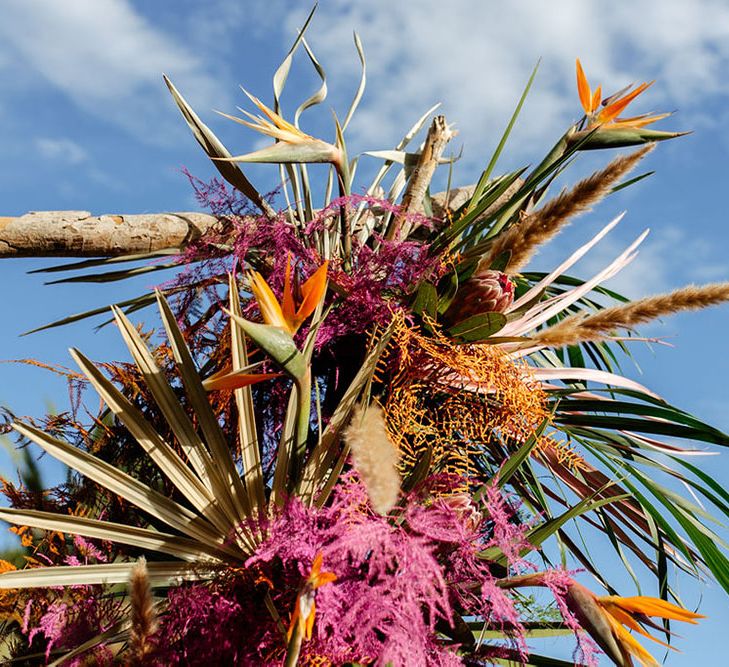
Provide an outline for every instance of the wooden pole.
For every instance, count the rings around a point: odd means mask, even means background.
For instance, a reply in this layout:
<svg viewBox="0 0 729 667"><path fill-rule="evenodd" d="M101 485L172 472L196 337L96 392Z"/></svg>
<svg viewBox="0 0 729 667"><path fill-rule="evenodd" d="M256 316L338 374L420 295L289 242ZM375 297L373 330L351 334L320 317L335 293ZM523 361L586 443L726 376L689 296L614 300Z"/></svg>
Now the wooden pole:
<svg viewBox="0 0 729 667"><path fill-rule="evenodd" d="M220 221L216 217L205 213L187 212L126 215L113 214L94 216L89 211L45 211L31 212L19 217L0 217L0 258L31 257L108 257L149 252L173 248L184 248L188 243L214 228Z"/></svg>

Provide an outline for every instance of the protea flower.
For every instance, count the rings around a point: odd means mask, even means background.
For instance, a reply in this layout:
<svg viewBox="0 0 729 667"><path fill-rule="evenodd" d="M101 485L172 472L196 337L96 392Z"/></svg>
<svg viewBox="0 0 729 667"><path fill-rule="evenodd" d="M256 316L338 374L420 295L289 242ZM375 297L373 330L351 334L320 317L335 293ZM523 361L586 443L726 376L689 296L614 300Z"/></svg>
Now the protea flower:
<svg viewBox="0 0 729 667"><path fill-rule="evenodd" d="M447 312L447 318L455 323L475 315L487 312L504 312L512 303L514 299L514 285L510 280L507 275L497 270L488 269L475 274L460 288L455 300Z"/></svg>

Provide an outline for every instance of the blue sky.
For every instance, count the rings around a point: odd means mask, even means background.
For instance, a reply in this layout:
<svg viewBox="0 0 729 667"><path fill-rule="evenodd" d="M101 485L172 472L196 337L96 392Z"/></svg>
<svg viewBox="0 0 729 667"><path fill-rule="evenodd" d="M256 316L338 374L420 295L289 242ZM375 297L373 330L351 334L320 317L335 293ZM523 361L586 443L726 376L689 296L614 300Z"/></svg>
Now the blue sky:
<svg viewBox="0 0 729 667"><path fill-rule="evenodd" d="M419 115L436 102L460 131L454 145L464 151L455 173L455 183L472 183L489 157L537 58L542 58L540 72L501 165L503 171L538 160L580 111L574 84L574 59L579 55L592 82L611 92L633 81L657 80L634 105L636 112L678 110L661 128L695 131L691 136L659 146L644 164L657 174L600 205L542 253L534 265L545 268L574 249L625 208L629 212L619 227L581 267L583 274L603 266L647 226L652 230L637 260L612 285L635 297L693 283L729 279L727 216L724 200L729 156L729 5L723 0L637 0L631 3L561 0L560 5L533 0L511 3L462 0L446 3L433 0L349 2L322 0L309 35L310 44L327 72L328 101L303 115L302 128L329 140L332 136L330 108L344 115L358 82L359 66L351 31L359 31L367 57L369 87L349 130L349 153L392 147ZM71 209L115 213L196 209L181 166L206 179L214 172L184 126L161 80L164 71L235 154L255 147L256 137L213 113L213 109L231 112L247 103L238 85L270 101L271 79L309 8L306 3L234 0L131 2L127 0L5 0L0 11L0 216L19 215L29 210ZM19 339L18 334L51 319L140 293L151 280L104 286L42 286L43 278L25 271L55 263L48 260L0 260L3 318L0 359L34 358L68 364L67 347L74 344L95 359L124 355L113 328L94 334L88 322ZM729 322L729 306L673 318L648 330L675 345L639 352L642 382L676 404L729 431L729 359L723 349ZM63 408L67 401L63 383L34 368L3 363L0 367L0 402L23 414L39 414L50 405ZM708 620L682 632L684 654L669 656L671 665L716 663L721 649L717 638L729 619L726 597L711 584L700 590ZM304 57L296 59L283 107L289 113L320 84ZM729 459L725 456L700 459L719 480L729 481ZM608 154L582 159L569 174L570 181L607 160ZM246 170L263 191L274 182L272 169L262 166ZM682 590L693 603L700 595L684 581ZM4 474L13 475L9 455L2 462Z"/></svg>

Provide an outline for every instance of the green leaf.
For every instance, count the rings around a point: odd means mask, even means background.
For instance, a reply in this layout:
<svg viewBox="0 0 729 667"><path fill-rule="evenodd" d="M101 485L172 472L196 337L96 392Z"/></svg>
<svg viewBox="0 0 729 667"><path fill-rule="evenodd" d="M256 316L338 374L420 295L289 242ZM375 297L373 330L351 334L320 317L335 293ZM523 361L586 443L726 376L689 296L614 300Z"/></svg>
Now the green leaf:
<svg viewBox="0 0 729 667"><path fill-rule="evenodd" d="M281 328L275 326L252 322L235 314L229 313L233 322L238 326L286 372L294 379L302 379L309 369L304 357L297 348L292 336Z"/></svg>
<svg viewBox="0 0 729 667"><path fill-rule="evenodd" d="M524 104L534 80L540 64L541 58L536 64L514 111L500 140L498 145L481 177L472 197L467 207L467 211L471 209L473 205L477 204L500 156Z"/></svg>
<svg viewBox="0 0 729 667"><path fill-rule="evenodd" d="M97 258L64 264L51 266L33 270L28 272L28 274L62 272L89 268L111 264L131 262L158 258L161 257L178 255L181 251L175 247L170 249L161 250L145 253L139 253L114 257Z"/></svg>
<svg viewBox="0 0 729 667"><path fill-rule="evenodd" d="M152 294L145 294L130 299L110 304L97 308L72 315L63 318L22 333L21 336L25 336L45 330L66 325L72 323L98 315L108 313L112 305L125 308L128 307L145 307L155 302L155 296ZM178 289L166 291L167 294L180 290Z"/></svg>
<svg viewBox="0 0 729 667"><path fill-rule="evenodd" d="M438 311L438 293L436 288L432 283L424 282L418 287L412 307L412 311L416 314L421 315L426 315L434 319Z"/></svg>
<svg viewBox="0 0 729 667"><path fill-rule="evenodd" d="M550 421L549 419L545 419L532 436L529 437L514 453L509 456L501 467L498 476L498 483L499 487L503 487L529 456L538 443L540 438Z"/></svg>
<svg viewBox="0 0 729 667"><path fill-rule="evenodd" d="M486 339L503 328L507 322L507 318L503 313L495 312L487 312L472 316L460 322L448 330L450 335L464 342L477 342Z"/></svg>
<svg viewBox="0 0 729 667"><path fill-rule="evenodd" d="M433 456L432 448L428 447L426 451L421 455L412 470L402 483L402 489L404 493L408 493L410 491L426 478L431 467Z"/></svg>
<svg viewBox="0 0 729 667"><path fill-rule="evenodd" d="M180 263L176 261L171 263L145 265L132 268L106 272L73 276L46 282L45 284L49 285L73 283L103 283L119 281L149 273L172 269L180 267Z"/></svg>
<svg viewBox="0 0 729 667"><path fill-rule="evenodd" d="M596 499L594 496L584 499L559 516L549 520L529 531L526 537L530 546L521 551L524 556L539 546L547 539L563 527L567 522L599 507L630 497L628 493L607 498ZM498 547L493 547L478 553L480 558L506 565L506 558ZM599 490L595 495L600 494Z"/></svg>
<svg viewBox="0 0 729 667"><path fill-rule="evenodd" d="M497 256L492 262L489 268L493 270L500 271L504 272L508 265L512 254L511 250L506 250Z"/></svg>

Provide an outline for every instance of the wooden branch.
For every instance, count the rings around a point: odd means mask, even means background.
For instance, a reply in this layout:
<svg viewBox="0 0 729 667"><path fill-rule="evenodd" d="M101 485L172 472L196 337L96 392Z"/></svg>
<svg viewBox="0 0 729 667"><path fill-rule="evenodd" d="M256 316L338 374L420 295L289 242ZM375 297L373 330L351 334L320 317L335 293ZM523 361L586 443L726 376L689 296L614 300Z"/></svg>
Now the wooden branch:
<svg viewBox="0 0 729 667"><path fill-rule="evenodd" d="M436 168L448 143L455 134L449 127L444 116L440 115L434 118L430 127L417 164L413 170L402 198L400 213L395 220L386 234L386 238L390 239L406 237L413 226L407 219L409 214L421 212L425 195L433 177Z"/></svg>
<svg viewBox="0 0 729 667"><path fill-rule="evenodd" d="M45 211L31 212L19 217L0 217L0 259L22 257L109 257L158 251L168 249L183 249L191 242L212 229L219 223L219 219L210 214L195 212L157 213L126 215L112 214L93 216L88 211ZM476 186L470 185L435 194L431 198L436 217L445 217L446 207L454 210L470 199ZM520 185L519 180L484 215L501 206Z"/></svg>
<svg viewBox="0 0 729 667"><path fill-rule="evenodd" d="M182 248L218 224L218 219L210 214L191 212L138 214L134 215L107 215L93 216L88 211L45 211L41 212L31 212L19 217L0 217L0 258L57 256L78 257L118 256L174 248Z"/></svg>

